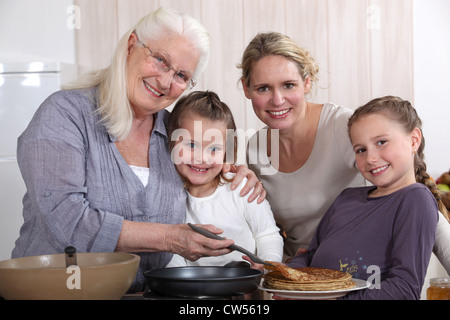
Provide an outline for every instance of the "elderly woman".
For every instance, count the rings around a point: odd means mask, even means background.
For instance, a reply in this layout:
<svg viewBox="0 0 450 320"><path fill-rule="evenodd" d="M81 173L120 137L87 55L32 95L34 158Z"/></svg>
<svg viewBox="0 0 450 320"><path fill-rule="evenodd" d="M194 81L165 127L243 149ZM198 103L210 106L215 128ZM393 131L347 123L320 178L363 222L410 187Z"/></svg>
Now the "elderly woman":
<svg viewBox="0 0 450 320"><path fill-rule="evenodd" d="M168 113L164 108L170 105L184 92L195 85L195 80L205 68L209 53L209 34L195 19L164 9L160 9L144 18L120 40L110 67L90 75L79 81L76 88L57 92L44 101L26 130L18 139L18 161L27 190L24 200L24 223L12 255L16 257L63 252L65 247L74 246L80 252L106 252L117 251L138 252L142 258L137 278L130 291L141 291L144 287L143 271L166 266L174 252L194 261L202 256L213 256L228 253L232 240L219 241L206 238L192 231L183 223L185 215L185 194L182 183L171 160L165 124ZM249 180L244 193L254 190L250 200L265 194L255 175L245 167L240 167L234 182L237 186L246 175ZM221 233L220 229L207 225L210 232Z"/></svg>

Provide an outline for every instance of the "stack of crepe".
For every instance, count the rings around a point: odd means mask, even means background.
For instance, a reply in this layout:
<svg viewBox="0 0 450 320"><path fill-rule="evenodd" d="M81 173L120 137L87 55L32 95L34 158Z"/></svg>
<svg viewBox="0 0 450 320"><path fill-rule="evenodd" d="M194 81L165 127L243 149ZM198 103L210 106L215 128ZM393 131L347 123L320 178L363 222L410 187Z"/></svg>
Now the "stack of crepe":
<svg viewBox="0 0 450 320"><path fill-rule="evenodd" d="M264 277L263 286L270 289L302 291L323 291L344 290L353 288L356 284L352 280L350 274L331 269L315 268L310 267L302 268L291 268L281 263L269 261L274 267L266 266L264 267L270 270Z"/></svg>

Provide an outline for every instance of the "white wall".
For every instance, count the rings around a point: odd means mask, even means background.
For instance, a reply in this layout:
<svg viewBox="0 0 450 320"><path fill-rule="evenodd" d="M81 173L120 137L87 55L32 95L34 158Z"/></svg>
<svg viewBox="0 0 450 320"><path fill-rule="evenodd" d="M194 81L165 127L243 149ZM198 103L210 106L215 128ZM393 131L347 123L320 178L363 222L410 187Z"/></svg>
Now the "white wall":
<svg viewBox="0 0 450 320"><path fill-rule="evenodd" d="M450 22L448 18L450 11L450 0L413 0L414 55L414 84L415 106L423 122L423 129L426 140L425 152L428 171L435 179L450 168L450 79ZM429 280L434 277L447 276L445 270L433 254L428 270L421 296L422 299L426 299L426 291L429 286Z"/></svg>
<svg viewBox="0 0 450 320"><path fill-rule="evenodd" d="M73 4L73 0L0 0L0 62L30 62L35 61L58 62L73 64L75 63L75 34L74 29L68 27L67 22L71 15L66 10Z"/></svg>
<svg viewBox="0 0 450 320"><path fill-rule="evenodd" d="M415 105L424 124L423 128L426 141L425 153L428 171L435 179L450 168L450 21L449 17L450 11L450 0L413 0L414 42L414 85Z"/></svg>
<svg viewBox="0 0 450 320"><path fill-rule="evenodd" d="M67 67L75 64L75 30L66 24L71 21L71 14L66 11L72 4L73 0L0 0L0 64L7 63L14 63L45 62L58 64L71 74L62 74L61 80L70 80L73 74ZM53 89L57 91L57 79L54 80L54 86L29 90L25 95L17 96L14 107L10 105L7 97L12 91L11 87L3 86L3 77L0 77L0 121L3 129L0 142L0 260L9 259L23 221L22 216L22 199L25 192L25 185L21 177L17 163L11 153L15 144L16 134L22 131L31 117L33 112ZM18 111L15 117L11 118L11 112L3 113L11 107ZM45 81L48 85L52 76L47 76ZM5 124L11 124L11 130L5 129ZM19 113L22 118L27 120L19 121ZM7 82L11 83L12 75Z"/></svg>

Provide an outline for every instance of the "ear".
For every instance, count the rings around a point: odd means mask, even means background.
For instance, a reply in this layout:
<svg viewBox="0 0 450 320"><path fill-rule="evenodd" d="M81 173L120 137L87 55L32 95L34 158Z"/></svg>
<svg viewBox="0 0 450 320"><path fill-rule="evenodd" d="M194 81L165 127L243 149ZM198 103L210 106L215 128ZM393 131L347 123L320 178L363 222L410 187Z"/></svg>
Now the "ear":
<svg viewBox="0 0 450 320"><path fill-rule="evenodd" d="M243 87L246 98L251 99L249 87L246 84L244 79L242 78L241 77L241 82Z"/></svg>
<svg viewBox="0 0 450 320"><path fill-rule="evenodd" d="M418 150L421 144L422 140L422 133L420 129L416 127L413 130L411 133L411 137L412 145L413 150L416 151Z"/></svg>
<svg viewBox="0 0 450 320"><path fill-rule="evenodd" d="M132 32L128 40L128 55L130 55L132 50L134 46L138 41L137 35L133 32Z"/></svg>
<svg viewBox="0 0 450 320"><path fill-rule="evenodd" d="M304 93L309 93L309 92L311 88L311 78L308 76L304 81Z"/></svg>

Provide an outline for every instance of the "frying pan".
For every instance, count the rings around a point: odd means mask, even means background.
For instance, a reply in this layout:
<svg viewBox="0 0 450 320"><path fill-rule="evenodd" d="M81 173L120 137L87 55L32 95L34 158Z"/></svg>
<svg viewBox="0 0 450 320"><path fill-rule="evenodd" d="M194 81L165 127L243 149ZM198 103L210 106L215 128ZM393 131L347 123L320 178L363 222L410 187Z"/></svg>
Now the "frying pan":
<svg viewBox="0 0 450 320"><path fill-rule="evenodd" d="M162 295L183 298L209 298L230 297L250 293L257 289L261 279L263 272L258 270L244 267L198 266L190 267L179 267L148 270L144 272L148 285L151 291Z"/></svg>

